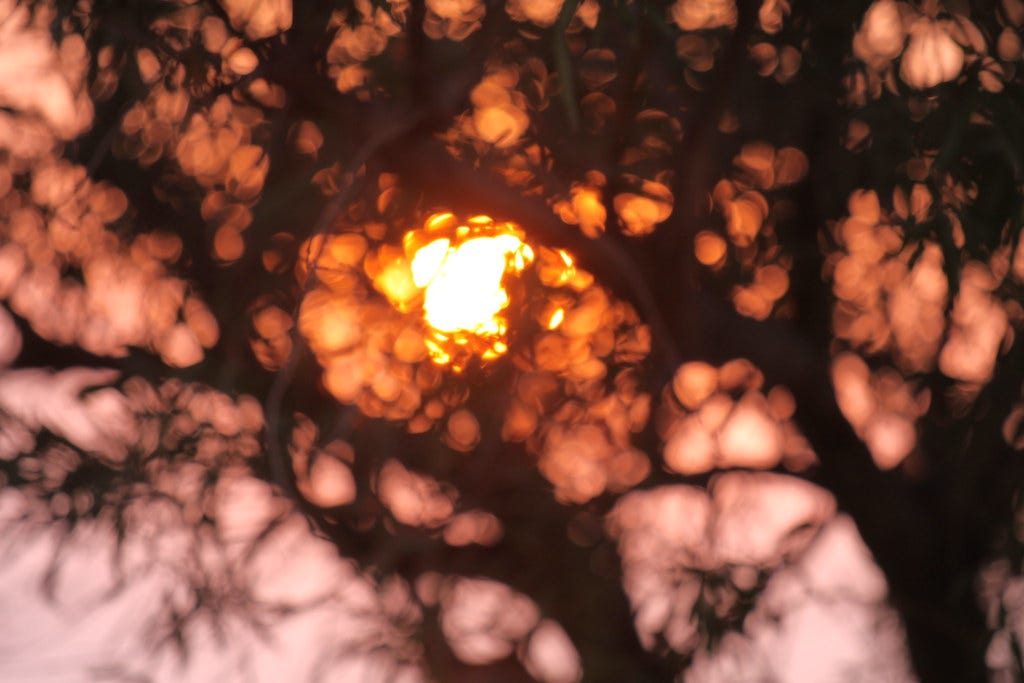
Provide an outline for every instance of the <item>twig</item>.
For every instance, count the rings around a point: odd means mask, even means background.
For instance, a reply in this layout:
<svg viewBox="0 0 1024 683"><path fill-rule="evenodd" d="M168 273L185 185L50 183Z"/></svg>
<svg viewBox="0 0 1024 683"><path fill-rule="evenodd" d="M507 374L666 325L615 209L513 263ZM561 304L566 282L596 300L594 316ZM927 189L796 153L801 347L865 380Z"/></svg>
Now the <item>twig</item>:
<svg viewBox="0 0 1024 683"><path fill-rule="evenodd" d="M580 116L579 105L576 93L575 81L567 43L566 33L580 0L565 0L553 28L553 44L555 65L559 77L560 97L568 119L570 132L575 133L580 129Z"/></svg>

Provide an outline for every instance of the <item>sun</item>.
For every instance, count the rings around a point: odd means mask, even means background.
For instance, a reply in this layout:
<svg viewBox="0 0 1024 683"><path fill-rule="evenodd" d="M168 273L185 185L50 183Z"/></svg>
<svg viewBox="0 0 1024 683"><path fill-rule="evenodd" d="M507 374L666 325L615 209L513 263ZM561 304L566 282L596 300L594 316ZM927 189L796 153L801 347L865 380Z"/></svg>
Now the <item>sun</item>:
<svg viewBox="0 0 1024 683"><path fill-rule="evenodd" d="M518 276L535 261L535 250L526 242L524 231L513 223L495 221L487 216L475 216L462 223L452 213L439 213L429 217L422 227L404 234L402 255L382 268L373 283L401 311L420 309L426 329L425 342L433 362L461 371L473 356L487 361L507 353L510 295L507 286L509 277ZM573 260L566 252L559 252L562 267L561 280L569 280L574 272Z"/></svg>

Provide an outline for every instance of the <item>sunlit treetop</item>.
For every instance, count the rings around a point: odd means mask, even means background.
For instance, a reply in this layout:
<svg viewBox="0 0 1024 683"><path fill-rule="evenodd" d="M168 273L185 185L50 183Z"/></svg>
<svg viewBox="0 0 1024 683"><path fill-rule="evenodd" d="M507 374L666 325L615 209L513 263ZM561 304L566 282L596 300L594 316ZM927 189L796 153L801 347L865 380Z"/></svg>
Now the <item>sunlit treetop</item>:
<svg viewBox="0 0 1024 683"><path fill-rule="evenodd" d="M450 212L428 215L414 229L381 231L376 223L380 201L362 216L368 222L346 226L342 233L313 236L300 247L296 274L305 291L298 315L298 328L323 367L323 387L342 404L355 404L363 414L403 423L414 434L440 427L443 442L457 451L472 451L481 439L481 427L471 398L485 377L499 372L512 380L513 392L502 403L502 440L525 443L561 500L583 502L608 490L626 490L651 471L647 456L632 444L632 436L646 425L651 396L639 388L638 367L650 352L650 332L631 305L612 296L564 250L530 242L528 229L481 215L462 220ZM292 321L282 308L266 304L257 311L257 340L252 348L272 363L275 345Z"/></svg>

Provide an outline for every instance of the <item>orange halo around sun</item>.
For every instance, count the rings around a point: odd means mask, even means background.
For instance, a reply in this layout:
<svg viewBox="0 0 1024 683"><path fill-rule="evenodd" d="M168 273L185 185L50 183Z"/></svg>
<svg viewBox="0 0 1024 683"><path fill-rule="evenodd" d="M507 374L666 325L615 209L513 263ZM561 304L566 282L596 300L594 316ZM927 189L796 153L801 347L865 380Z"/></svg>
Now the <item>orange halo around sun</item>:
<svg viewBox="0 0 1024 683"><path fill-rule="evenodd" d="M439 213L429 217L421 228L410 231L404 235L402 254L382 267L374 279L374 286L384 294L395 307L404 312L420 308L427 331L425 342L433 362L460 371L473 355L487 361L499 357L508 350L508 319L505 313L511 300L505 283L507 276L520 274L535 261L535 250L525 242L525 233L513 223L497 222L486 216L476 216L461 224L452 213ZM566 282L574 275L573 259L563 251L557 251L562 271L556 279ZM564 312L557 310L549 317L548 326L552 329L559 325Z"/></svg>

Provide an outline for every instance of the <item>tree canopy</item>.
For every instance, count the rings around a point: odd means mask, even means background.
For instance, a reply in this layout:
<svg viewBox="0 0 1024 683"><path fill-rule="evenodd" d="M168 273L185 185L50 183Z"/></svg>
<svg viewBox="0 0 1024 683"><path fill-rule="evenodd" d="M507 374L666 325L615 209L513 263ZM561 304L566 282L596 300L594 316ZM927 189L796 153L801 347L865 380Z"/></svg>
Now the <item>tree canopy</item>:
<svg viewBox="0 0 1024 683"><path fill-rule="evenodd" d="M1024 676L1022 474L1024 442L1024 48L1022 0L351 0L0 0L0 516L6 553L53 551L39 574L42 593L61 601L82 539L105 538L104 598L161 593L141 638L150 651L92 661L92 676L169 681L214 656L206 637L262 634L315 613L319 646L299 648L310 680L454 681L1017 680ZM230 675L261 680L253 659Z"/></svg>

